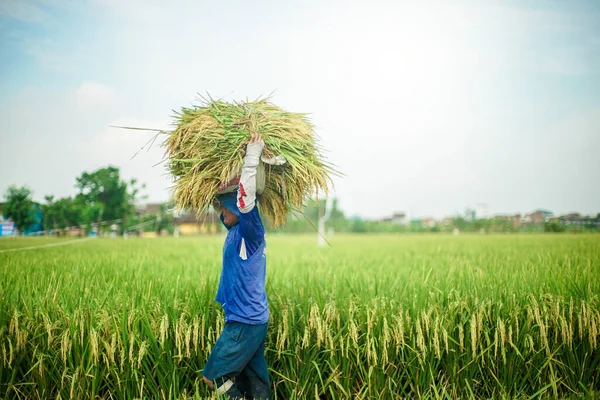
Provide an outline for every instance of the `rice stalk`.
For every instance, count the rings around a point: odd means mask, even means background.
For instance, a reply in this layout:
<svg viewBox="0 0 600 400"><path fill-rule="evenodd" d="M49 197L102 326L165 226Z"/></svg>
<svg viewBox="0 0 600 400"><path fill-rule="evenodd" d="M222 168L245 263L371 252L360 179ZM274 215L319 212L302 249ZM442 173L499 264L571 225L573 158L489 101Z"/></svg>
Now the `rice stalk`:
<svg viewBox="0 0 600 400"><path fill-rule="evenodd" d="M284 156L287 162L282 165L265 164L265 189L258 196L260 212L278 226L284 224L290 211L302 209L305 199L323 193L327 194L332 181L330 176L339 174L332 165L325 160L315 134L313 125L309 121L306 114L287 112L263 98L252 102L229 102L202 98L200 105L182 109L175 116L175 129L168 133L165 142L169 170L175 179L174 199L178 208L196 208L199 216L209 207L219 190L219 185L240 174L245 150L252 133L259 133L265 142L264 157Z"/></svg>

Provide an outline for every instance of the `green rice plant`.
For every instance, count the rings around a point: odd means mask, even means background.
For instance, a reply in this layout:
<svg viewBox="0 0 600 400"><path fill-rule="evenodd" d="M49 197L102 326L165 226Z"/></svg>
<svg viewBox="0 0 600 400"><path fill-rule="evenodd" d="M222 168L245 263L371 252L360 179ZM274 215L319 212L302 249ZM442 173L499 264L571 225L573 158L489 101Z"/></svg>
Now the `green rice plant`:
<svg viewBox="0 0 600 400"><path fill-rule="evenodd" d="M271 314L266 353L276 399L335 398L542 398L597 397L600 390L600 352L598 340L600 320L600 235L531 236L519 235L485 236L335 236L331 248L314 248L314 237L269 235L267 280ZM209 397L200 373L223 327L223 312L214 300L219 274L222 237L197 238L135 239L100 239L67 246L0 253L0 398L188 399ZM28 239L0 241L0 248L24 246Z"/></svg>

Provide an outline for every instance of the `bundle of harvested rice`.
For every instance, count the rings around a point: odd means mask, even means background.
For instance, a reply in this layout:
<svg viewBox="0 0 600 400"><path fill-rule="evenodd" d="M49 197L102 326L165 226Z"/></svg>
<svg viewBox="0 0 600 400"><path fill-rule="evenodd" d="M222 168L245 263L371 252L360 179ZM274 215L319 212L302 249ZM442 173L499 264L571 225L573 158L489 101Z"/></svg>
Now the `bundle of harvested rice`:
<svg viewBox="0 0 600 400"><path fill-rule="evenodd" d="M240 173L246 146L253 132L260 133L265 143L262 161L264 165L264 190L258 194L259 211L277 226L284 224L290 210L302 210L304 199L316 195L320 192L327 194L332 175L337 173L332 165L324 160L312 126L305 114L287 112L265 99L249 102L238 102L230 103L220 100L202 99L202 105L182 109L176 116L176 128L170 132L165 144L169 161L169 169L176 179L174 197L178 208L197 208L199 214L208 208L216 195Z"/></svg>

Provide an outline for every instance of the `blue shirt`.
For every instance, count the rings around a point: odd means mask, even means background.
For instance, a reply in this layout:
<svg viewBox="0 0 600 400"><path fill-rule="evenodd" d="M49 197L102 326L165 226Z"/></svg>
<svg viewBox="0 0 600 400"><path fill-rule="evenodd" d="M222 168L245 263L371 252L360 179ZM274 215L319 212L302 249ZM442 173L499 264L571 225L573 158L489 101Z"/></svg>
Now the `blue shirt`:
<svg viewBox="0 0 600 400"><path fill-rule="evenodd" d="M266 323L269 319L268 304L265 287L266 279L265 230L256 206L249 213L239 213L238 223L231 227L226 225L228 232L224 245L222 270L216 300L222 304L225 314L225 322L235 321L255 325ZM246 253L246 259L242 259L242 241L244 242Z"/></svg>

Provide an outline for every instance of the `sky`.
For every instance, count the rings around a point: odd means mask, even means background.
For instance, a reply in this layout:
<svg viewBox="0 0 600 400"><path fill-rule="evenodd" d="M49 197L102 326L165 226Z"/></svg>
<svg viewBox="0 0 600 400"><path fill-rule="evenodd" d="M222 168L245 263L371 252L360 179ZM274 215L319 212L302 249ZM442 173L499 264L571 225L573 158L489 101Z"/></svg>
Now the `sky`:
<svg viewBox="0 0 600 400"><path fill-rule="evenodd" d="M67 196L76 194L75 178L83 172L111 165L119 167L124 179L136 178L147 185L148 201L168 201L173 181L161 163L165 150L157 144L134 155L153 137L153 133L115 129L111 124L170 129L174 110L195 104L199 93L232 100L254 99L272 94L272 101L286 110L309 113L327 157L346 175L334 179L336 197L345 214L377 219L403 210L413 217L439 217L460 213L473 204L486 204L489 214L526 213L541 207L560 214L576 211L587 214L600 213L600 2L594 1L274 1L44 0L0 0L0 196L12 184L29 186L39 202L47 195Z"/></svg>

